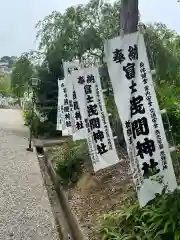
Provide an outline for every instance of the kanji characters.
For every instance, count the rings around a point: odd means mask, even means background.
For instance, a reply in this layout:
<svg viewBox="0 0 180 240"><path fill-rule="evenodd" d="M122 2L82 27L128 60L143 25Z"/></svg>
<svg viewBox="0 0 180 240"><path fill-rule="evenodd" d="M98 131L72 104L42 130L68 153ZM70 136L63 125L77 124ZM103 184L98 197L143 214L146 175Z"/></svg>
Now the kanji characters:
<svg viewBox="0 0 180 240"><path fill-rule="evenodd" d="M82 119L80 111L76 111L75 114L75 116L76 120L80 119L81 120Z"/></svg>
<svg viewBox="0 0 180 240"><path fill-rule="evenodd" d="M130 121L126 121L125 124L126 128L131 128L131 124Z"/></svg>
<svg viewBox="0 0 180 240"><path fill-rule="evenodd" d="M130 137L132 135L132 131L131 128L128 128L127 131L127 135Z"/></svg>
<svg viewBox="0 0 180 240"><path fill-rule="evenodd" d="M93 101L93 96L91 95L87 95L86 99L88 104L93 102L94 100Z"/></svg>
<svg viewBox="0 0 180 240"><path fill-rule="evenodd" d="M162 150L164 147L161 136L160 130L157 129L155 132L156 133L156 137L159 148Z"/></svg>
<svg viewBox="0 0 180 240"><path fill-rule="evenodd" d="M90 117L94 115L98 115L97 106L97 104L91 104L87 106L88 116Z"/></svg>
<svg viewBox="0 0 180 240"><path fill-rule="evenodd" d="M78 79L78 83L80 84L84 84L85 82L85 80L83 76L79 76Z"/></svg>
<svg viewBox="0 0 180 240"><path fill-rule="evenodd" d="M138 48L136 44L134 44L134 47L130 46L129 47L128 52L129 52L128 56L131 61L134 60L138 60Z"/></svg>
<svg viewBox="0 0 180 240"><path fill-rule="evenodd" d="M148 135L149 134L149 130L147 118L145 117L140 118L142 119L137 119L132 122L132 128L133 138L136 139L136 136L144 135Z"/></svg>
<svg viewBox="0 0 180 240"><path fill-rule="evenodd" d="M143 97L140 95L136 97L132 97L131 101L130 99L130 103L131 117L133 117L131 116L138 114L136 113L143 114L145 113L145 109L142 102L143 101Z"/></svg>
<svg viewBox="0 0 180 240"><path fill-rule="evenodd" d="M74 110L79 110L79 106L77 101L74 101Z"/></svg>
<svg viewBox="0 0 180 240"><path fill-rule="evenodd" d="M148 102L148 106L151 107L152 107L153 104L152 101L151 95L147 96L146 98Z"/></svg>
<svg viewBox="0 0 180 240"><path fill-rule="evenodd" d="M145 138L143 143L142 144L139 140L137 143L136 150L137 148L138 152L137 156L140 156L142 160L143 158L144 160L144 154L149 154L150 157L152 157L152 156L155 151L155 145L153 140L151 139Z"/></svg>
<svg viewBox="0 0 180 240"><path fill-rule="evenodd" d="M69 100L69 106L72 107L73 107L73 105L72 100Z"/></svg>
<svg viewBox="0 0 180 240"><path fill-rule="evenodd" d="M88 118L84 119L86 127L89 133L91 130L90 129L90 125L88 119L86 119Z"/></svg>
<svg viewBox="0 0 180 240"><path fill-rule="evenodd" d="M65 119L70 119L70 113L66 113L65 115Z"/></svg>
<svg viewBox="0 0 180 240"><path fill-rule="evenodd" d="M96 118L89 119L89 123L91 130L95 129L96 128L100 128L100 120L97 116Z"/></svg>
<svg viewBox="0 0 180 240"><path fill-rule="evenodd" d="M69 106L64 106L64 112L69 112Z"/></svg>
<svg viewBox="0 0 180 240"><path fill-rule="evenodd" d="M86 85L84 86L85 94L92 94L92 86L90 85Z"/></svg>
<svg viewBox="0 0 180 240"><path fill-rule="evenodd" d="M88 85L90 83L95 83L95 80L94 75L90 74L88 75L87 76L87 81Z"/></svg>
<svg viewBox="0 0 180 240"><path fill-rule="evenodd" d="M137 93L137 89L135 88L137 85L132 79L132 83L131 81L132 85L129 87L131 90L131 94L135 93L136 91Z"/></svg>
<svg viewBox="0 0 180 240"><path fill-rule="evenodd" d="M103 131L99 130L97 132L93 132L93 137L96 143L97 143L97 140L102 141L104 139L104 135Z"/></svg>
<svg viewBox="0 0 180 240"><path fill-rule="evenodd" d="M66 121L66 125L67 127L71 127L71 121Z"/></svg>
<svg viewBox="0 0 180 240"><path fill-rule="evenodd" d="M157 168L158 164L158 162L154 162L156 161L154 159L150 159L150 164L149 164L145 162L144 161L142 169L144 172L143 174L144 178L149 178L151 176L155 175L160 172L160 169Z"/></svg>
<svg viewBox="0 0 180 240"><path fill-rule="evenodd" d="M135 79L135 63L127 63L127 65L125 66L123 66L123 70L125 73L126 78L129 80L133 79L134 77Z"/></svg>
<svg viewBox="0 0 180 240"><path fill-rule="evenodd" d="M144 68L144 63L142 62L140 62L140 68Z"/></svg>
<svg viewBox="0 0 180 240"><path fill-rule="evenodd" d="M65 98L64 101L64 105L68 105L69 102L67 98Z"/></svg>
<svg viewBox="0 0 180 240"><path fill-rule="evenodd" d="M102 144L97 144L97 146L98 154L102 155L107 152L108 152L107 147L104 143L100 143Z"/></svg>
<svg viewBox="0 0 180 240"><path fill-rule="evenodd" d="M73 91L73 99L74 101L77 97L76 98L76 93L77 92Z"/></svg>
<svg viewBox="0 0 180 240"><path fill-rule="evenodd" d="M144 66L144 64L142 61L140 64L140 69L141 77L143 81L144 84L146 84L148 80L147 79L147 75L146 70Z"/></svg>
<svg viewBox="0 0 180 240"><path fill-rule="evenodd" d="M120 63L121 64L125 59L125 55L124 57L123 50L122 49L118 49L116 48L113 53L113 61L117 62L115 63Z"/></svg>
<svg viewBox="0 0 180 240"><path fill-rule="evenodd" d="M167 162L166 155L164 150L163 149L160 153L162 163L163 167L163 170L167 169Z"/></svg>
<svg viewBox="0 0 180 240"><path fill-rule="evenodd" d="M83 122L82 121L78 121L77 123L76 121L76 128L79 130L83 128L84 126L83 127Z"/></svg>
<svg viewBox="0 0 180 240"><path fill-rule="evenodd" d="M68 70L67 70L70 75L72 71L69 67Z"/></svg>

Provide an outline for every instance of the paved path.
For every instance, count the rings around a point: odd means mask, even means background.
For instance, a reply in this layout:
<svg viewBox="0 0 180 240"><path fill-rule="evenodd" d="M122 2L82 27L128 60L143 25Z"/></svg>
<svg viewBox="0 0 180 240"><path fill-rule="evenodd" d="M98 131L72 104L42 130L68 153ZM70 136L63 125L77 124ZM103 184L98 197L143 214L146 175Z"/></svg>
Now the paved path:
<svg viewBox="0 0 180 240"><path fill-rule="evenodd" d="M20 110L0 109L0 239L5 240L13 239L14 240L58 240L58 235L56 229L55 223L51 208L47 195L47 193L43 185L43 181L41 176L40 169L35 153L26 152L26 148L28 145L27 136L28 138L28 131L23 125L21 114Z"/></svg>

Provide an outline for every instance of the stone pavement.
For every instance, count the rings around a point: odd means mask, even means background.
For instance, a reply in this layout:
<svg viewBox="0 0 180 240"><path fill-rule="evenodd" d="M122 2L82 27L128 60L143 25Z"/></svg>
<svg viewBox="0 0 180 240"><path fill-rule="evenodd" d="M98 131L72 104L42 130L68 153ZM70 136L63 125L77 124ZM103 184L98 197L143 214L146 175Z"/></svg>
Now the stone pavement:
<svg viewBox="0 0 180 240"><path fill-rule="evenodd" d="M0 239L5 240L13 239L14 240L55 240L59 239L52 211L45 187L44 187L39 165L35 153L27 152L26 149L28 145L28 132L27 128L23 126L23 122L20 110L4 109L0 109Z"/></svg>

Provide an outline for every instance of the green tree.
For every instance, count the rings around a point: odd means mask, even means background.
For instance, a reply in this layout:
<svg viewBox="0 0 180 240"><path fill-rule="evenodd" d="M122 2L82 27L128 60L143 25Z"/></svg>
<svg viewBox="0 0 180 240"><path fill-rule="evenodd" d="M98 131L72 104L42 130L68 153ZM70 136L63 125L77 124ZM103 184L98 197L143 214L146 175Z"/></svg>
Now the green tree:
<svg viewBox="0 0 180 240"><path fill-rule="evenodd" d="M0 77L0 94L4 95L5 96L11 96L11 79L9 75L8 74L4 74L4 75Z"/></svg>
<svg viewBox="0 0 180 240"><path fill-rule="evenodd" d="M26 55L22 55L17 61L12 71L11 78L11 83L12 91L15 96L20 99L23 95L28 86L31 82L31 78L33 73L33 67L30 61Z"/></svg>
<svg viewBox="0 0 180 240"><path fill-rule="evenodd" d="M158 84L161 80L165 80L165 81L170 83L173 84L173 83L180 86L179 77L180 69L179 65L180 61L180 36L174 31L167 28L165 24L159 23L155 23L155 24L147 26L146 31L145 38L150 61L151 67L156 69L157 70L157 74L156 83Z"/></svg>
<svg viewBox="0 0 180 240"><path fill-rule="evenodd" d="M45 61L48 65L48 69L53 67L60 71L60 63L63 58L64 61L78 59L83 62L85 66L96 63L103 63L103 54L104 40L110 38L119 34L119 8L120 2L116 2L112 4L106 2L91 0L88 4L67 8L64 14L55 12L45 17L41 22L40 20L36 26L38 31L37 38L39 41L39 49L44 51L46 56ZM161 83L162 79L168 85L172 85L174 90L180 86L179 76L180 78L180 36L175 31L169 30L163 23L156 23L146 26L145 40L147 47L151 67L157 69L156 86L157 93L161 92L164 97L165 92ZM158 94L160 106L166 108L165 104L166 104L173 99L162 102L163 97ZM103 78L102 83L108 85L109 83L107 70L106 74ZM177 120L177 115L175 115L173 120L173 114L171 114L171 123L175 123ZM176 91L172 91L176 100L178 95ZM112 105L112 100L110 105L108 103L108 95L107 98L107 106ZM115 108L109 107L112 111L116 112ZM169 112L170 110L169 106L167 106Z"/></svg>
<svg viewBox="0 0 180 240"><path fill-rule="evenodd" d="M61 56L56 52L52 51L51 53L50 51L45 54L45 58L41 65L40 66L36 66L36 72L37 76L40 80L38 88L36 92L36 107L38 111L41 115L47 116L47 120L43 123L39 123L37 131L37 134L45 134L53 136L51 135L57 134L56 131L57 112L58 92L58 78L62 79L63 77L63 72Z"/></svg>
<svg viewBox="0 0 180 240"><path fill-rule="evenodd" d="M3 62L8 63L8 67L11 68L12 68L14 63L15 63L16 57L14 56L9 57L11 56L3 56L2 58L1 56L0 62L1 62L5 63Z"/></svg>
<svg viewBox="0 0 180 240"><path fill-rule="evenodd" d="M37 36L40 42L39 48L44 50L48 52L57 50L58 52L64 60L71 60L76 57L81 61L83 57L89 60L94 57L102 58L103 48L103 43L104 39L110 37L113 33L117 31L119 24L119 14L117 6L119 2L115 3L114 5L106 3L102 3L100 6L100 2L92 0L88 4L84 5L79 5L75 7L71 7L66 10L64 14L54 12L46 17L43 21L39 21L36 27L37 27L38 31Z"/></svg>

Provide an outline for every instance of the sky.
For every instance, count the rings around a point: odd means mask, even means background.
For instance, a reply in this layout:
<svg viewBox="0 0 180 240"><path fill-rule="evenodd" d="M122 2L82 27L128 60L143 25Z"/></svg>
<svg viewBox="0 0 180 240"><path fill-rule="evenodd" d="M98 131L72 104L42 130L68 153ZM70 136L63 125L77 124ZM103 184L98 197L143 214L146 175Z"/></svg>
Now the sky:
<svg viewBox="0 0 180 240"><path fill-rule="evenodd" d="M9 56L19 56L21 53L29 51L31 49L36 49L37 45L35 42L36 32L35 26L38 21L42 19L53 11L58 11L63 12L68 7L78 4L83 4L88 2L88 0L64 0L66 1L58 0L5 0L0 0L0 8L1 12L0 17L0 56L8 55ZM180 33L180 3L177 3L177 0L139 0L139 8L141 15L141 19L144 23L157 21L165 23L168 27Z"/></svg>

